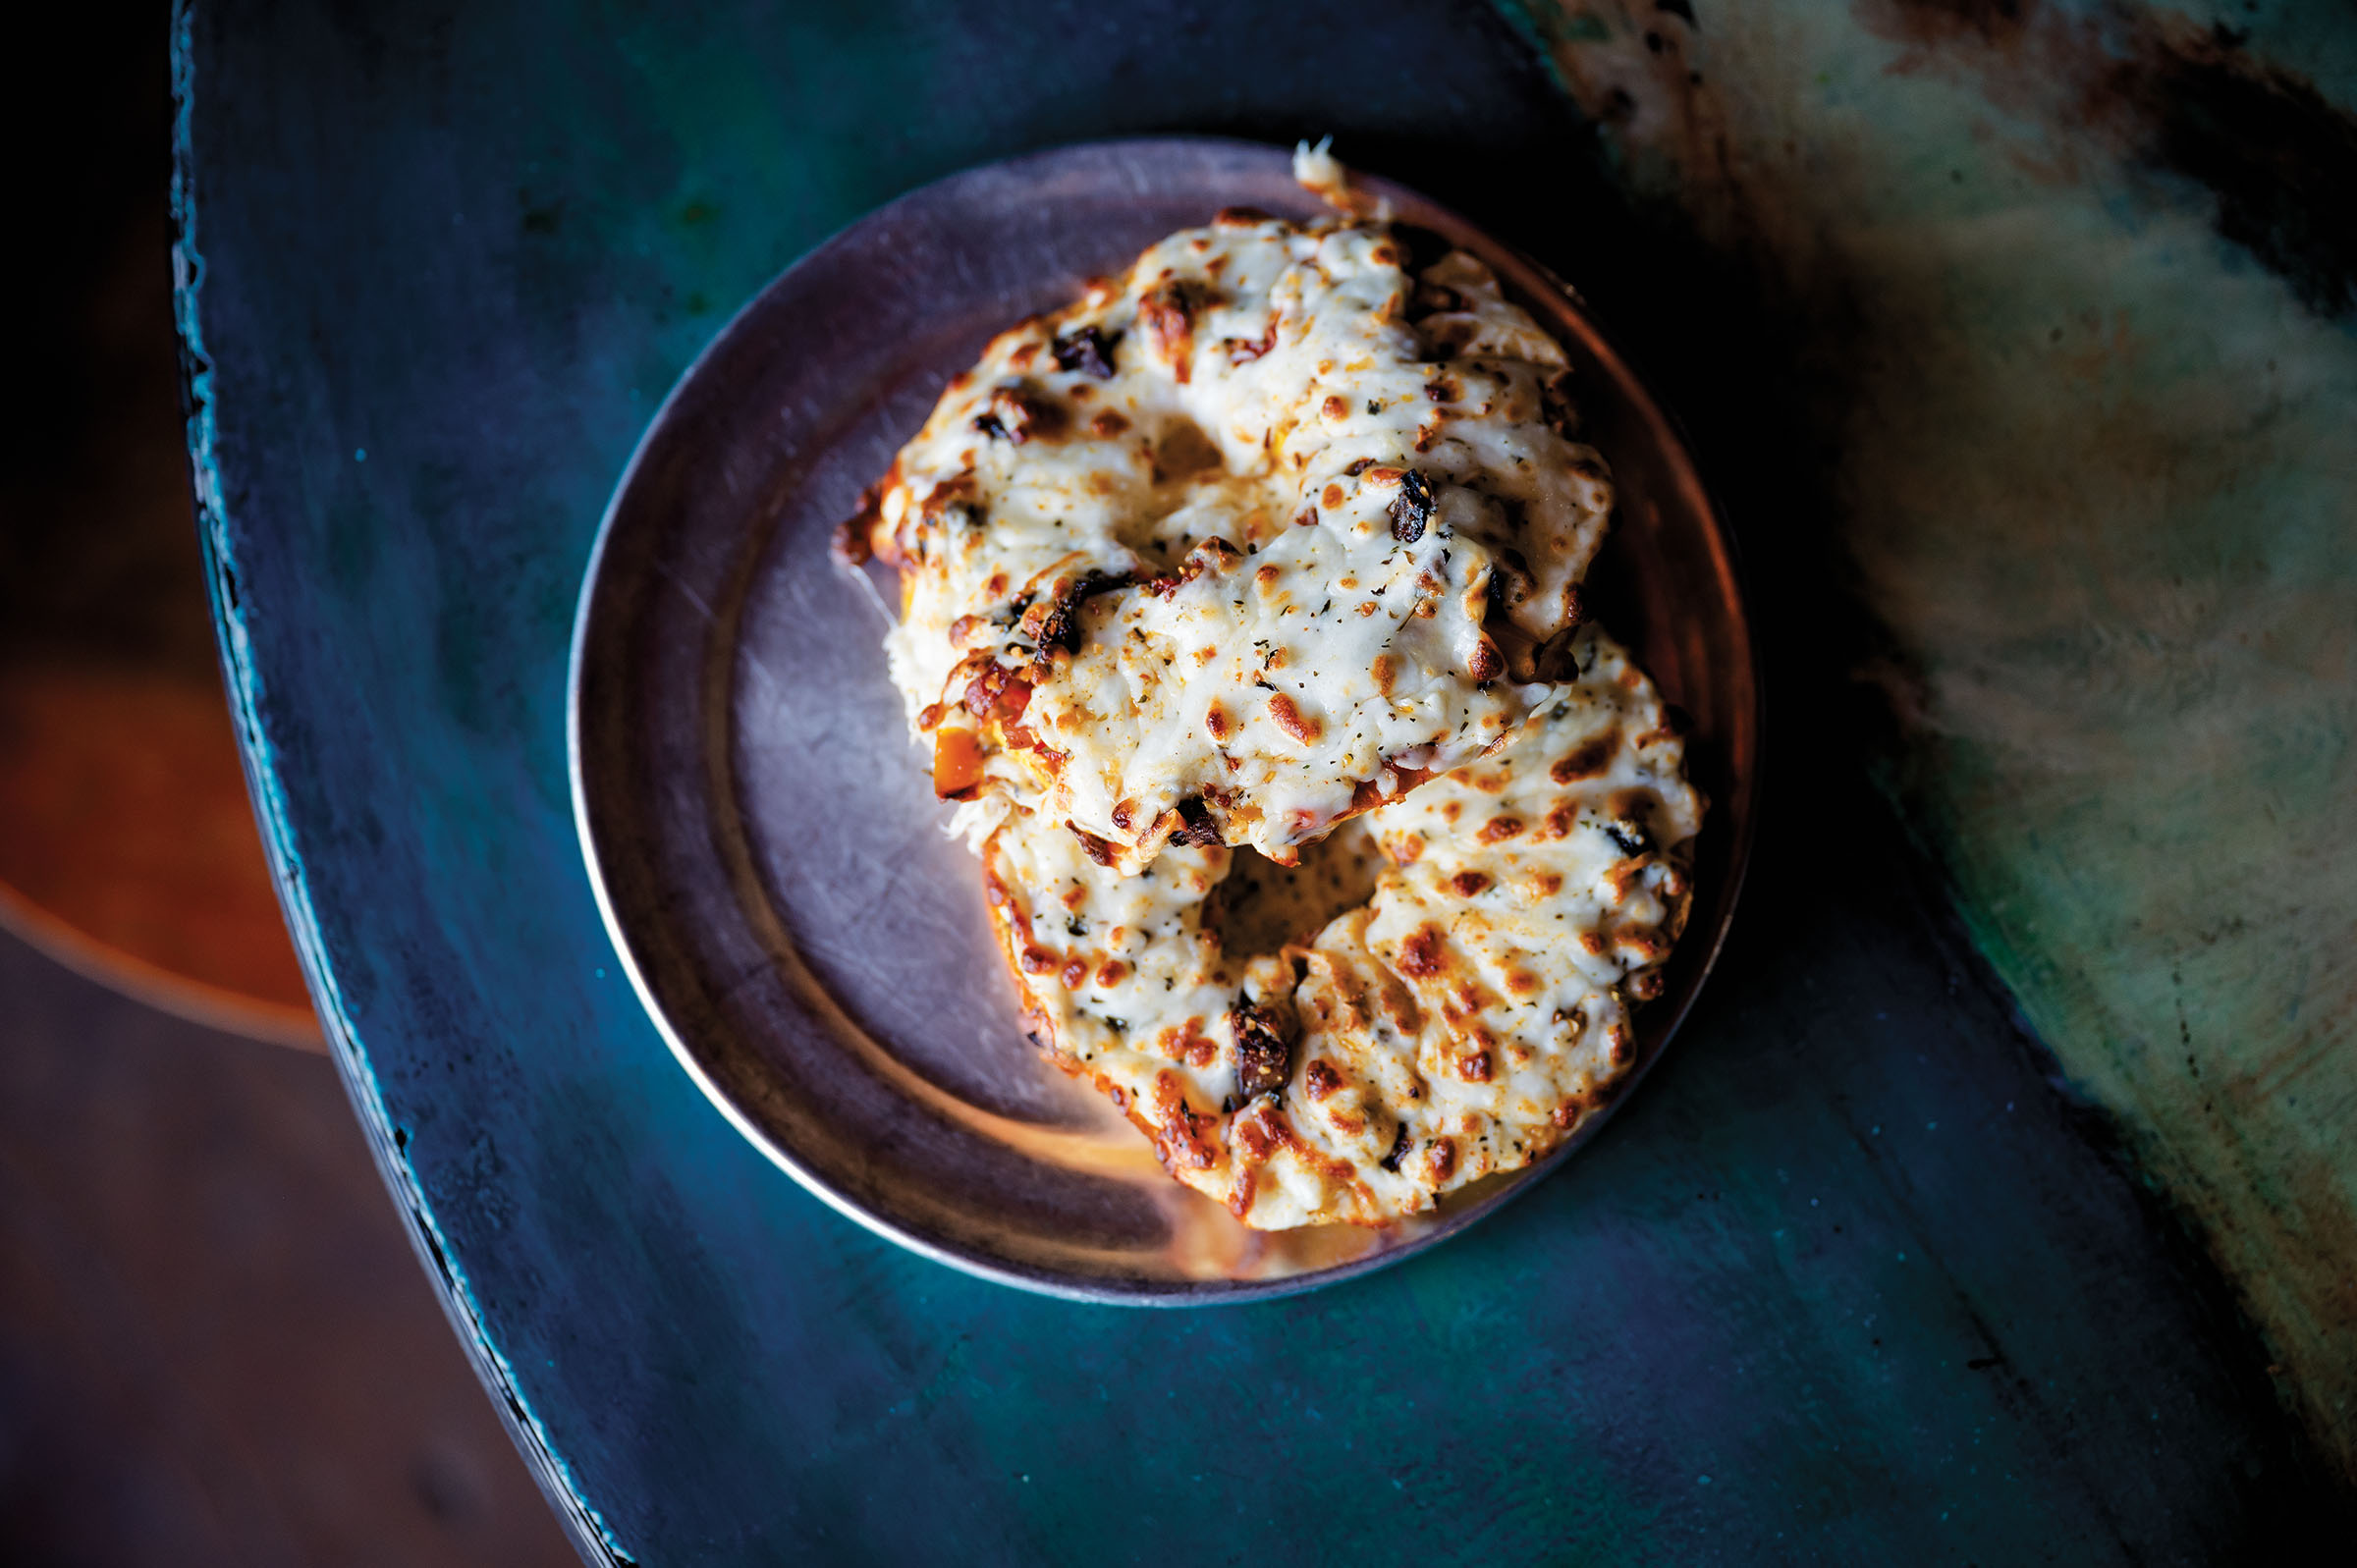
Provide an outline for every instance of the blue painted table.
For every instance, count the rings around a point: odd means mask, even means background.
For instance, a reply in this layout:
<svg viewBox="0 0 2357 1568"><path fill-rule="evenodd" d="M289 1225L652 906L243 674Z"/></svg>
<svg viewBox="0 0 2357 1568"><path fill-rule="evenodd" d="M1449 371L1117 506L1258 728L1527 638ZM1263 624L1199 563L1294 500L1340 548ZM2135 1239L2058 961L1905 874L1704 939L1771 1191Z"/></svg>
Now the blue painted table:
<svg viewBox="0 0 2357 1568"><path fill-rule="evenodd" d="M586 1557L611 1561L865 1560L1672 1560L1805 1557L1961 1561L2217 1559L2317 1528L2328 1505L2314 1455L2275 1404L2257 1347L2208 1265L2116 1160L1953 925L1876 790L1842 673L1855 648L1811 455L1745 414L1781 399L1790 351L1731 318L1694 243L1638 209L1516 26L1470 0L999 9L904 3L661 14L558 1L363 11L223 0L178 19L180 303L200 511L231 689L289 913L352 1098L461 1333ZM1432 1256L1334 1290L1257 1306L1173 1314L1092 1308L1017 1294L904 1254L823 1208L739 1140L675 1065L622 979L592 904L567 805L562 727L569 620L597 516L645 420L724 314L824 235L913 185L972 163L1072 138L1171 131L1336 138L1345 156L1444 196L1574 278L1690 415L1751 558L1774 717L1765 835L1732 946L1676 1049L1598 1143L1525 1201Z"/></svg>

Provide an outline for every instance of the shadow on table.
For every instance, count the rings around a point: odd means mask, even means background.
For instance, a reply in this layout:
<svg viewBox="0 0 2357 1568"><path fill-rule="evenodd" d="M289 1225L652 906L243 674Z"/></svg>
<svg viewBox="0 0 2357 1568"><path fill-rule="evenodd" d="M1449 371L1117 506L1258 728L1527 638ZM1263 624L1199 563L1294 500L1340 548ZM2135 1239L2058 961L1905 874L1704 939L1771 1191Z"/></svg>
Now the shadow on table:
<svg viewBox="0 0 2357 1568"><path fill-rule="evenodd" d="M0 1556L22 1563L570 1563L574 1558L452 1336L377 1179L332 1068L321 1056L215 1033L111 994L1 934L0 941Z"/></svg>

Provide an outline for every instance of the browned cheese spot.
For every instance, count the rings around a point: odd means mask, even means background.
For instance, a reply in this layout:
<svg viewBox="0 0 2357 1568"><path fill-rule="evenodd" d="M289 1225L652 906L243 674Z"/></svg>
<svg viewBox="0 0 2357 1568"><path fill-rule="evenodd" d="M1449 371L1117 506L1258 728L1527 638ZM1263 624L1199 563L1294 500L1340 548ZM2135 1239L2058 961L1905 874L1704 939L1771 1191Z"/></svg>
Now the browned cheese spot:
<svg viewBox="0 0 2357 1568"><path fill-rule="evenodd" d="M1320 499L1324 507L1329 510L1337 509L1343 503L1345 496L1339 484L1329 483L1322 492Z"/></svg>
<svg viewBox="0 0 2357 1568"><path fill-rule="evenodd" d="M1060 978L1067 990L1077 989L1087 978L1087 965L1083 959L1075 957L1066 963L1061 972Z"/></svg>
<svg viewBox="0 0 2357 1568"><path fill-rule="evenodd" d="M1619 744L1617 729L1611 729L1585 741L1550 766L1550 778L1560 785L1600 775L1609 765Z"/></svg>
<svg viewBox="0 0 2357 1568"><path fill-rule="evenodd" d="M1511 815L1503 814L1493 818L1480 829L1477 835L1478 840L1485 844L1495 843L1514 837L1520 834L1525 826L1522 820Z"/></svg>
<svg viewBox="0 0 2357 1568"><path fill-rule="evenodd" d="M1431 1139L1425 1147L1425 1162L1429 1184L1436 1186L1449 1180L1455 1172L1457 1162L1457 1151L1453 1140L1445 1136Z"/></svg>
<svg viewBox="0 0 2357 1568"><path fill-rule="evenodd" d="M1118 984L1129 973L1128 965L1121 959L1108 957L1098 967L1095 978L1099 986L1109 988Z"/></svg>
<svg viewBox="0 0 2357 1568"><path fill-rule="evenodd" d="M1206 730L1216 741L1225 742L1233 731L1233 720L1224 707L1215 700L1207 708L1205 722Z"/></svg>
<svg viewBox="0 0 2357 1568"><path fill-rule="evenodd" d="M1637 954L1645 961L1657 963L1667 958L1671 946L1658 930L1648 927L1629 927L1621 929L1615 934L1615 945Z"/></svg>
<svg viewBox="0 0 2357 1568"><path fill-rule="evenodd" d="M1377 654L1371 665L1371 676L1378 692L1388 697L1394 688L1398 676L1398 663L1389 652Z"/></svg>
<svg viewBox="0 0 2357 1568"><path fill-rule="evenodd" d="M1278 692L1271 697L1269 705L1271 716L1280 728L1296 741L1305 744L1313 743L1322 734L1322 725L1315 719L1302 714L1289 696Z"/></svg>
<svg viewBox="0 0 2357 1568"><path fill-rule="evenodd" d="M1137 315L1152 352L1171 369L1178 384L1189 382L1195 305L1190 288L1175 280L1159 284L1140 298Z"/></svg>
<svg viewBox="0 0 2357 1568"><path fill-rule="evenodd" d="M1487 1083L1491 1081L1493 1066L1491 1055L1485 1051L1475 1051L1459 1056L1455 1063L1459 1076L1467 1082L1476 1083Z"/></svg>
<svg viewBox="0 0 2357 1568"><path fill-rule="evenodd" d="M1491 878L1482 872L1469 870L1455 874L1451 880L1451 887L1460 898L1473 898L1491 886Z"/></svg>
<svg viewBox="0 0 2357 1568"><path fill-rule="evenodd" d="M1467 671L1469 676L1478 685L1486 685L1505 673L1505 660L1497 644L1487 633L1482 633L1468 662Z"/></svg>
<svg viewBox="0 0 2357 1568"><path fill-rule="evenodd" d="M1507 971L1505 977L1505 983L1508 992L1516 996L1529 996L1539 988L1539 978L1526 970L1517 968Z"/></svg>
<svg viewBox="0 0 2357 1568"><path fill-rule="evenodd" d="M1343 1080L1330 1063L1320 1058L1311 1060L1304 1072L1305 1089L1312 1100L1321 1102L1329 1098L1343 1087Z"/></svg>
<svg viewBox="0 0 2357 1568"><path fill-rule="evenodd" d="M1283 1143L1268 1119L1257 1107L1254 1111L1238 1117L1233 1127L1236 1146L1243 1161L1252 1165L1264 1164ZM1246 1201L1241 1205L1232 1204L1240 1214L1242 1207L1247 1207L1251 1174L1248 1170L1238 1185L1238 1196Z"/></svg>
<svg viewBox="0 0 2357 1568"><path fill-rule="evenodd" d="M1020 968L1027 974L1036 975L1048 973L1057 968L1057 961L1053 953L1035 946L1027 946L1022 952L1018 960Z"/></svg>
<svg viewBox="0 0 2357 1568"><path fill-rule="evenodd" d="M1052 437L1063 429L1066 415L1062 407L1019 386L1000 386L991 393L987 411L975 417L971 427L981 433L1018 446L1037 438Z"/></svg>
<svg viewBox="0 0 2357 1568"><path fill-rule="evenodd" d="M1423 1013L1411 991L1393 977L1385 974L1380 983L1376 1000L1384 1014L1402 1035L1414 1035L1423 1028Z"/></svg>
<svg viewBox="0 0 2357 1568"><path fill-rule="evenodd" d="M1216 1152L1198 1136L1195 1117L1184 1102L1183 1093L1176 1074L1166 1069L1156 1077L1152 1092L1151 1120L1158 1133L1158 1154L1168 1164L1182 1161L1195 1169L1207 1169L1216 1162Z"/></svg>
<svg viewBox="0 0 2357 1568"><path fill-rule="evenodd" d="M1331 395L1324 400L1322 406L1322 412L1325 418L1332 421L1342 421L1347 417L1348 407L1346 401L1339 395Z"/></svg>
<svg viewBox="0 0 2357 1568"><path fill-rule="evenodd" d="M1649 819L1653 797L1647 789L1640 787L1630 787L1615 791L1607 797L1607 810L1610 816L1624 823L1641 826Z"/></svg>
<svg viewBox="0 0 2357 1568"><path fill-rule="evenodd" d="M1178 1046L1178 1052L1190 1065L1200 1068L1209 1066L1218 1059L1220 1054L1218 1044L1202 1032L1204 1020L1199 1017L1191 1017L1186 1021Z"/></svg>
<svg viewBox="0 0 2357 1568"><path fill-rule="evenodd" d="M1116 409L1107 408L1098 410L1089 421L1088 428L1093 435L1100 439L1113 439L1129 429L1129 421Z"/></svg>
<svg viewBox="0 0 2357 1568"><path fill-rule="evenodd" d="M1410 933L1400 946L1398 966L1401 972L1418 979L1428 979L1441 974L1447 965L1447 957L1442 947L1440 933L1431 925L1423 925Z"/></svg>

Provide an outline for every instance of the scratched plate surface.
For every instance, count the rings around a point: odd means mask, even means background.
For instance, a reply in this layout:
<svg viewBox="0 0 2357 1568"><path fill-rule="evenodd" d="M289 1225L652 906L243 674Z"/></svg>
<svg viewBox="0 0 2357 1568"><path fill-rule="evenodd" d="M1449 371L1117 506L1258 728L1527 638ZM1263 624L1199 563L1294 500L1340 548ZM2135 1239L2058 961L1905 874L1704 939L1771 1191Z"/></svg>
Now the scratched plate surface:
<svg viewBox="0 0 2357 1568"><path fill-rule="evenodd" d="M917 191L857 223L774 282L715 339L657 416L619 490L584 588L576 644L572 773L584 846L615 942L679 1058L743 1134L825 1199L918 1251L1009 1282L1100 1300L1200 1302L1306 1288L1394 1261L1463 1228L1568 1155L1602 1119L1537 1168L1455 1194L1438 1213L1377 1229L1339 1225L1262 1236L1163 1175L1144 1139L1099 1098L1047 1066L1021 1035L1013 989L989 933L973 857L950 838L884 669L885 597L829 563L829 533L987 337L1023 315L1059 304L1161 236L1238 202L1304 218L1319 212L1280 149L1190 137L1074 146L966 173ZM1730 549L1681 442L1645 391L1559 286L1458 218L1401 188L1379 185L1401 216L1482 251L1571 350L1587 436L1615 463L1620 515L1589 601L1694 719L1693 769L1716 804L1697 857L1697 906L1664 998L1640 1013L1639 1074L1659 1055L1701 982L1732 911L1756 773L1758 694Z"/></svg>

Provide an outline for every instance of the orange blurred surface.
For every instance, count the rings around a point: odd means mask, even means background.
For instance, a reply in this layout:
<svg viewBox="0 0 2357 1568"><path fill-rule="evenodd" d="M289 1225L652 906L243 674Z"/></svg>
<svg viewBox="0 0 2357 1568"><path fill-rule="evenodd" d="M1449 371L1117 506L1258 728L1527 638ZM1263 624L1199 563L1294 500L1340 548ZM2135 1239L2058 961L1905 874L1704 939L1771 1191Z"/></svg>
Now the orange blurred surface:
<svg viewBox="0 0 2357 1568"><path fill-rule="evenodd" d="M184 444L172 304L166 10L143 3L43 16L47 39L21 52L72 86L64 121L46 121L30 98L9 97L0 111L23 116L19 138L59 149L26 168L20 203L39 221L0 256L11 298L41 303L18 311L11 332L11 375L0 379L0 923L89 977L214 1027L316 1048L320 1041L251 814L218 671Z"/></svg>
<svg viewBox="0 0 2357 1568"><path fill-rule="evenodd" d="M311 1033L309 1000L279 909L249 804L228 713L219 686L165 670L42 662L0 666L0 883L70 930L158 974L131 977L137 990L192 982L200 1007L209 989L279 1015L274 1033Z"/></svg>

